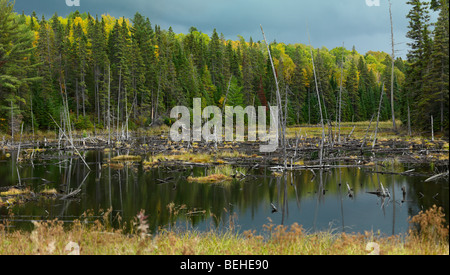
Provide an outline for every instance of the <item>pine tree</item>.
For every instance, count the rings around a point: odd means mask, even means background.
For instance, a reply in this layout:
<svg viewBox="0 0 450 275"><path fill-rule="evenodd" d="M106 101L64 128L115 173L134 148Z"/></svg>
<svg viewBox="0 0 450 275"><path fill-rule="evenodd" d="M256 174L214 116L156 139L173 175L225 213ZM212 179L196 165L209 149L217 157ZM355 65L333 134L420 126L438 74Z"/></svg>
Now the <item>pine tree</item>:
<svg viewBox="0 0 450 275"><path fill-rule="evenodd" d="M21 116L19 109L19 103L25 104L24 93L19 90L26 88L27 83L38 79L28 77L28 71L33 68L30 63L30 59L33 48L33 34L25 24L19 24L19 18L13 11L14 7L14 3L7 0L0 0L0 91L0 118L4 113L12 110L14 118L18 120L14 123L12 118L10 127L20 127Z"/></svg>
<svg viewBox="0 0 450 275"><path fill-rule="evenodd" d="M155 54L156 49L153 40L156 38L149 19L143 17L140 13L136 13L133 20L133 25L131 29L133 42L138 48L142 62L142 71L143 75L141 75L143 81L138 90L138 95L139 109L140 123L142 124L144 117L150 117L149 108L146 108L150 102L151 94L157 88L157 77L156 66L157 62ZM135 54L138 51L134 50Z"/></svg>
<svg viewBox="0 0 450 275"><path fill-rule="evenodd" d="M305 67L304 61L302 56L300 47L296 47L292 57L295 67L290 87L295 97L293 102L296 106L295 118L295 122L298 124L307 122L307 116L303 112L304 108L307 107L307 96L309 80L307 74Z"/></svg>
<svg viewBox="0 0 450 275"><path fill-rule="evenodd" d="M424 83L424 78L425 74L428 69L428 61L430 53L431 43L429 29L429 3L418 0L413 0L406 2L413 7L407 16L410 21L407 36L411 41L408 45L410 49L407 55L408 61L406 76L407 81L405 85L407 96L410 101L413 126L420 128L428 128L429 124L425 118L430 116L430 110L427 105L428 99L428 95L423 93ZM413 101L416 104L411 104Z"/></svg>
<svg viewBox="0 0 450 275"><path fill-rule="evenodd" d="M242 91L242 87L238 85L238 83L236 79L234 77L231 82L226 104L228 106L237 107L235 106L240 106L244 107L244 100Z"/></svg>
<svg viewBox="0 0 450 275"><path fill-rule="evenodd" d="M375 86L376 81L373 72L369 70L365 61L361 55L358 62L359 82L359 89L361 96L361 107L363 111L361 115L361 120L370 120L373 114L375 113L378 106L377 101L374 94Z"/></svg>
<svg viewBox="0 0 450 275"><path fill-rule="evenodd" d="M448 103L449 97L449 20L448 0L441 0L439 7L440 11L438 20L433 33L434 37L429 62L429 71L424 76L425 83L424 86L424 91L427 96L423 100L422 107L433 110L433 114L435 121L440 127L440 131L448 130L449 124L448 118L449 114L449 107Z"/></svg>
<svg viewBox="0 0 450 275"><path fill-rule="evenodd" d="M33 34L27 30L26 26L18 23L18 18L13 12L13 3L11 3L7 0L1 0L0 3L0 65L0 92L1 90L0 96L4 95L17 89L27 81L25 71L30 67L29 61L30 55L33 49L32 43L33 41Z"/></svg>
<svg viewBox="0 0 450 275"><path fill-rule="evenodd" d="M323 105L322 110L323 108L324 118L326 120L332 119L334 116L335 107L336 103L336 98L334 94L333 90L330 84L330 74L327 70L327 65L325 59L324 61L324 56L323 51L319 50L317 52L317 56L315 59L316 67L316 71L318 79L319 90L321 94L321 101Z"/></svg>
<svg viewBox="0 0 450 275"><path fill-rule="evenodd" d="M216 29L214 29L211 39L209 43L208 66L210 69L212 82L214 86L219 86L223 91L224 87L223 77L221 74L223 62L222 61L223 54L221 42Z"/></svg>
<svg viewBox="0 0 450 275"><path fill-rule="evenodd" d="M346 84L346 90L348 94L348 103L347 108L349 108L349 113L352 117L347 117L347 120L354 121L359 121L361 115L360 110L361 108L360 101L358 76L358 72L356 64L353 57L350 62L350 67L348 71L347 79Z"/></svg>
<svg viewBox="0 0 450 275"><path fill-rule="evenodd" d="M87 38L81 25L81 23L75 23L74 28L74 49L76 53L77 60L75 61L77 68L78 75L77 80L77 90L79 89L80 93L82 113L85 120L86 118L86 109L89 104L88 93L87 88L86 77L88 65L87 46Z"/></svg>
<svg viewBox="0 0 450 275"><path fill-rule="evenodd" d="M88 21L87 35L88 41L88 51L91 55L88 57L89 63L89 70L92 74L93 82L94 113L96 118L96 124L101 123L102 111L102 106L104 110L105 101L106 83L105 78L107 78L108 57L106 53L106 40L104 26L99 20L97 16L95 19L89 16Z"/></svg>
<svg viewBox="0 0 450 275"><path fill-rule="evenodd" d="M92 122L100 128L112 119L112 123L119 133L126 127L134 125L144 127L168 115L168 110L177 105L189 105L194 97L202 97L204 105L221 105L231 79L231 83L228 106L276 104L274 75L265 44L241 37L236 41L228 40L215 29L209 36L192 26L188 34L175 34L171 28L164 30L158 25L152 26L149 20L137 12L131 20L104 15L100 18L75 12L63 19L56 14L49 20L26 16L7 16L2 14L0 25L2 31L0 39L0 105L4 106L0 113L0 117L11 111L11 99L15 100L12 108L30 110L25 104L33 99L33 117L40 128L49 128L48 112L55 118L61 114L62 103L67 104L73 116L80 116L77 126L85 126ZM325 48L313 51L320 96L320 106L315 90L314 76L309 48L302 44L288 45L274 41L270 46L281 92L282 105L287 102L287 122L292 123L319 122L319 105L323 110L323 115L330 120L337 120L339 94L342 74L342 121L369 120L378 107L380 83L390 84L392 63L384 52L371 52L363 58L355 49L348 51L342 46L329 51ZM429 126L428 120L421 126L419 118L434 114L436 126L447 127L448 116L448 57L448 1L436 0L430 5L418 0L409 0L413 8L408 16L411 22L409 36L411 40L407 67L401 59L395 60L395 96L403 121L410 102L417 127ZM36 49L32 55L22 52L17 43L3 42L10 33L16 33L17 37L29 37L30 50L34 42ZM427 11L429 6L442 12L431 35ZM389 119L389 97L385 97L382 113L382 119ZM28 84L28 80L38 75L41 81ZM6 61L14 52L19 62ZM407 89L402 87L405 77L408 84ZM26 123L32 116L23 115ZM10 2L2 0L3 7ZM347 61L341 72L341 63ZM20 26L26 29L19 32Z"/></svg>

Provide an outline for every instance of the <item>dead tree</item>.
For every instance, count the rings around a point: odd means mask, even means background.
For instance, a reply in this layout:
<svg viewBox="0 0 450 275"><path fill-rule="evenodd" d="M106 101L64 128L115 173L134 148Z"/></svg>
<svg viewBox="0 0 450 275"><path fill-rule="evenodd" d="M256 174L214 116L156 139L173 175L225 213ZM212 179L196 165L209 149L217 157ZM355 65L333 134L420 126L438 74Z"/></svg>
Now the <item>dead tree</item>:
<svg viewBox="0 0 450 275"><path fill-rule="evenodd" d="M393 130L396 131L396 123L395 116L394 97L394 87L395 67L395 57L394 38L393 24L392 13L392 4L390 0L389 1L389 10L390 16L391 32L392 52L392 58L391 56L392 62L391 61L392 65L391 71L392 69L391 76L391 107L393 126Z"/></svg>
<svg viewBox="0 0 450 275"><path fill-rule="evenodd" d="M277 75L273 61L271 54L270 47L267 41L262 25L260 25L264 40L267 46L268 53L272 68L274 76L276 87L277 105L279 109L279 114L280 114L278 122L281 128L281 136L283 143L284 151L284 155L285 171L286 169L287 163L286 159L287 155L286 150L286 128L283 122L283 114L281 97L279 89L279 85Z"/></svg>
<svg viewBox="0 0 450 275"><path fill-rule="evenodd" d="M372 145L372 149L373 151L376 143L378 130L379 124L380 116L382 105L384 90L384 83L381 84L382 88L380 101L378 111L377 122L375 131L374 140Z"/></svg>
<svg viewBox="0 0 450 275"><path fill-rule="evenodd" d="M341 129L342 111L342 100L343 82L343 76L344 70L343 72L344 66L344 58L342 54L341 67L340 85L339 96L339 112L338 110L339 126L338 143L341 143ZM343 43L343 47L344 49L344 45Z"/></svg>
<svg viewBox="0 0 450 275"><path fill-rule="evenodd" d="M318 87L318 83L317 76L315 68L314 58L310 39L309 30L308 32L308 36L312 61L314 75L316 91L319 105L319 109L321 120L322 134L322 138L319 151L320 166L322 166L323 162L323 151L325 138L325 134L324 121L321 103L320 95Z"/></svg>

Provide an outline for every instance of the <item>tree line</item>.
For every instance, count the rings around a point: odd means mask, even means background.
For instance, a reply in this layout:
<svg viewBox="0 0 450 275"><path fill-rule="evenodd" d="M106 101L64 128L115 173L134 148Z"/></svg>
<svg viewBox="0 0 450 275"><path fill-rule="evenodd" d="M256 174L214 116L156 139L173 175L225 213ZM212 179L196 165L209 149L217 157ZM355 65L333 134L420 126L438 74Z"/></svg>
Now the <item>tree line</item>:
<svg viewBox="0 0 450 275"><path fill-rule="evenodd" d="M55 123L67 114L76 129L123 129L124 125L131 130L172 122L168 115L173 106L192 106L192 98L201 98L203 107L213 105L222 107L226 97L226 106L247 106L276 105L275 81L265 43L240 36L235 40L227 39L215 30L209 36L192 26L187 34L175 34L171 28L164 30L158 25L152 25L149 19L138 13L132 18L115 18L109 15L96 16L74 12L64 18L56 14L50 18L15 13L13 4L7 0L0 0L0 131L5 133L18 132L22 124L27 131L55 129ZM336 121L368 121L378 110L380 93L386 92L382 105L381 120L391 119L391 86L394 82L394 111L403 122L420 131L429 130L430 124L423 118L433 115L436 128L448 132L448 0L434 1L430 3L415 0L408 2L411 6L409 37L411 42L407 61L397 57L393 63L391 54L372 50L362 55L353 47L350 51L344 47L311 49L309 45L272 42L269 46L272 54L283 102L287 107L287 123L291 125L307 123L316 124L320 122L319 107L322 107L324 119L332 124ZM428 13L430 9L440 11L438 21L431 25ZM315 92L316 86L320 92L320 99ZM313 59L317 80L314 78Z"/></svg>

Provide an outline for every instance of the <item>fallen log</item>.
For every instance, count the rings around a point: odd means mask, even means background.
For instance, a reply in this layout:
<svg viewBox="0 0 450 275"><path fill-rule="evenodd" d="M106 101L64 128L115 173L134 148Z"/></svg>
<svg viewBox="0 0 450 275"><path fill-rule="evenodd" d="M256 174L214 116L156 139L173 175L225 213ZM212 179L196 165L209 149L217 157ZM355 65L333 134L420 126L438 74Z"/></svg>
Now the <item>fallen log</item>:
<svg viewBox="0 0 450 275"><path fill-rule="evenodd" d="M447 171L447 172L435 175L425 180L425 182L429 182L438 180L439 179L444 177L448 177L449 175L449 171Z"/></svg>
<svg viewBox="0 0 450 275"><path fill-rule="evenodd" d="M81 191L81 189L76 189L78 190L73 191L70 193L60 198L60 200L65 200L76 197Z"/></svg>

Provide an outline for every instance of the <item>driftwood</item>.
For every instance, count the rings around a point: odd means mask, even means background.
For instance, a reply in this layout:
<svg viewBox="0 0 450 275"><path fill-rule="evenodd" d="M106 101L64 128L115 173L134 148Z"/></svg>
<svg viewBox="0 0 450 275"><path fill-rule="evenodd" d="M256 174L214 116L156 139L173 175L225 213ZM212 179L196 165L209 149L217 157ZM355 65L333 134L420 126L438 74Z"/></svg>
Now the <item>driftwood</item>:
<svg viewBox="0 0 450 275"><path fill-rule="evenodd" d="M435 181L444 177L448 177L449 175L449 171L447 171L447 172L436 175L433 176L425 180L425 182L428 182Z"/></svg>
<svg viewBox="0 0 450 275"><path fill-rule="evenodd" d="M171 182L176 178L172 177L168 177L170 178L161 179L157 179L157 183L155 184L166 184Z"/></svg>
<svg viewBox="0 0 450 275"><path fill-rule="evenodd" d="M73 138L68 138L65 132L54 119L51 115L50 116L54 122L58 127L64 135L68 139L71 144L73 148L82 160L88 169L91 170L89 166L85 160L75 146L73 142Z"/></svg>
<svg viewBox="0 0 450 275"><path fill-rule="evenodd" d="M77 189L73 191L68 194L61 197L60 200L65 200L74 198L80 194L82 190L82 187L86 181L90 173L89 171L85 177L82 182Z"/></svg>
<svg viewBox="0 0 450 275"><path fill-rule="evenodd" d="M350 187L348 183L345 185L347 185L348 191L348 195L351 199L352 198L354 197L354 193L352 188Z"/></svg>
<svg viewBox="0 0 450 275"><path fill-rule="evenodd" d="M74 198L81 192L81 189L76 189L78 190L73 191L70 193L66 195L61 197L60 200L65 200L69 199Z"/></svg>

